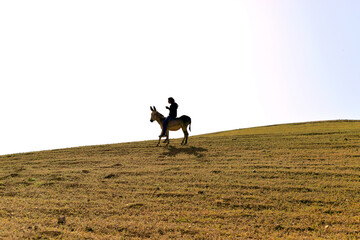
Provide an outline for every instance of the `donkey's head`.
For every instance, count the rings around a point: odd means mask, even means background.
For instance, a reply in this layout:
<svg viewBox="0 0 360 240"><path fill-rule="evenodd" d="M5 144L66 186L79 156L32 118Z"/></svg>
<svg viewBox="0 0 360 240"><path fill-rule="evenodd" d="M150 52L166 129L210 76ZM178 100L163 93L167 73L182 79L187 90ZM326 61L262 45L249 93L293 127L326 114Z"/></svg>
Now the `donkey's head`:
<svg viewBox="0 0 360 240"><path fill-rule="evenodd" d="M152 122L156 120L156 116L158 112L157 111L155 107L156 106L152 107L150 105L151 112L152 110L150 122Z"/></svg>
<svg viewBox="0 0 360 240"><path fill-rule="evenodd" d="M160 113L156 110L155 105L154 107L150 107L151 111L152 111L151 113L151 117L150 122L156 121L160 123L160 122L165 120L165 117Z"/></svg>

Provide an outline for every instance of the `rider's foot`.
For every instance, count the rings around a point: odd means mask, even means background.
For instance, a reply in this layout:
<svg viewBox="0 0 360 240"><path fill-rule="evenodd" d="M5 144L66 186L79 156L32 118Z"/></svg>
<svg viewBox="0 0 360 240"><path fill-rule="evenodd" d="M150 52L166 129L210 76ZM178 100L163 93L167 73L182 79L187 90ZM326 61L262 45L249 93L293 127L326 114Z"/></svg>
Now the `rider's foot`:
<svg viewBox="0 0 360 240"><path fill-rule="evenodd" d="M166 137L166 134L162 134L160 135L158 136L160 137Z"/></svg>

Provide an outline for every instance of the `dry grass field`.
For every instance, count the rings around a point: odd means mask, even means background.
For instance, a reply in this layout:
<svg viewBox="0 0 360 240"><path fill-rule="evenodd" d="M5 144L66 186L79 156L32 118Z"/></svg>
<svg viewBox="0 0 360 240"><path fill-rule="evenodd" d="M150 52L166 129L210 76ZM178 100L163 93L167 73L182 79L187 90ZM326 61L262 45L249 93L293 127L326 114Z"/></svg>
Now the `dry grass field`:
<svg viewBox="0 0 360 240"><path fill-rule="evenodd" d="M149 141L84 147L0 156L0 239L218 239L360 239L360 121L329 121L294 124L288 124L231 131L190 137L188 146L180 146L181 139L174 139L168 147L155 147L157 141Z"/></svg>

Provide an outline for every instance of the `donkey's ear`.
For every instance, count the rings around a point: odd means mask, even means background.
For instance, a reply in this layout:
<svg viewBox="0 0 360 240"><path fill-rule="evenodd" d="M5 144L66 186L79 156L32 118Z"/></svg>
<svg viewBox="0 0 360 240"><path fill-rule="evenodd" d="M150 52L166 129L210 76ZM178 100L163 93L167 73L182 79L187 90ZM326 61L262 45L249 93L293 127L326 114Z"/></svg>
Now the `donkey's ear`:
<svg viewBox="0 0 360 240"><path fill-rule="evenodd" d="M154 109L150 106L151 111L154 111Z"/></svg>
<svg viewBox="0 0 360 240"><path fill-rule="evenodd" d="M157 111L155 106L153 107L154 111Z"/></svg>

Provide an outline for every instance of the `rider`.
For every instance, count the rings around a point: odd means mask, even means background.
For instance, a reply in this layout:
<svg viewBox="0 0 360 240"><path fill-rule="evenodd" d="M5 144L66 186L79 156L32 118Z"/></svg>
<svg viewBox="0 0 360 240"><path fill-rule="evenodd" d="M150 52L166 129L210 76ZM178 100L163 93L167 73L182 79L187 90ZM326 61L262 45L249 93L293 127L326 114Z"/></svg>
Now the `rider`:
<svg viewBox="0 0 360 240"><path fill-rule="evenodd" d="M169 122L177 117L177 111L178 105L172 97L169 97L168 100L169 105L170 103L170 107L166 106L167 109L170 110L169 115L164 121L163 124L163 130L160 136L158 137L162 137L166 136L166 132L167 128Z"/></svg>

